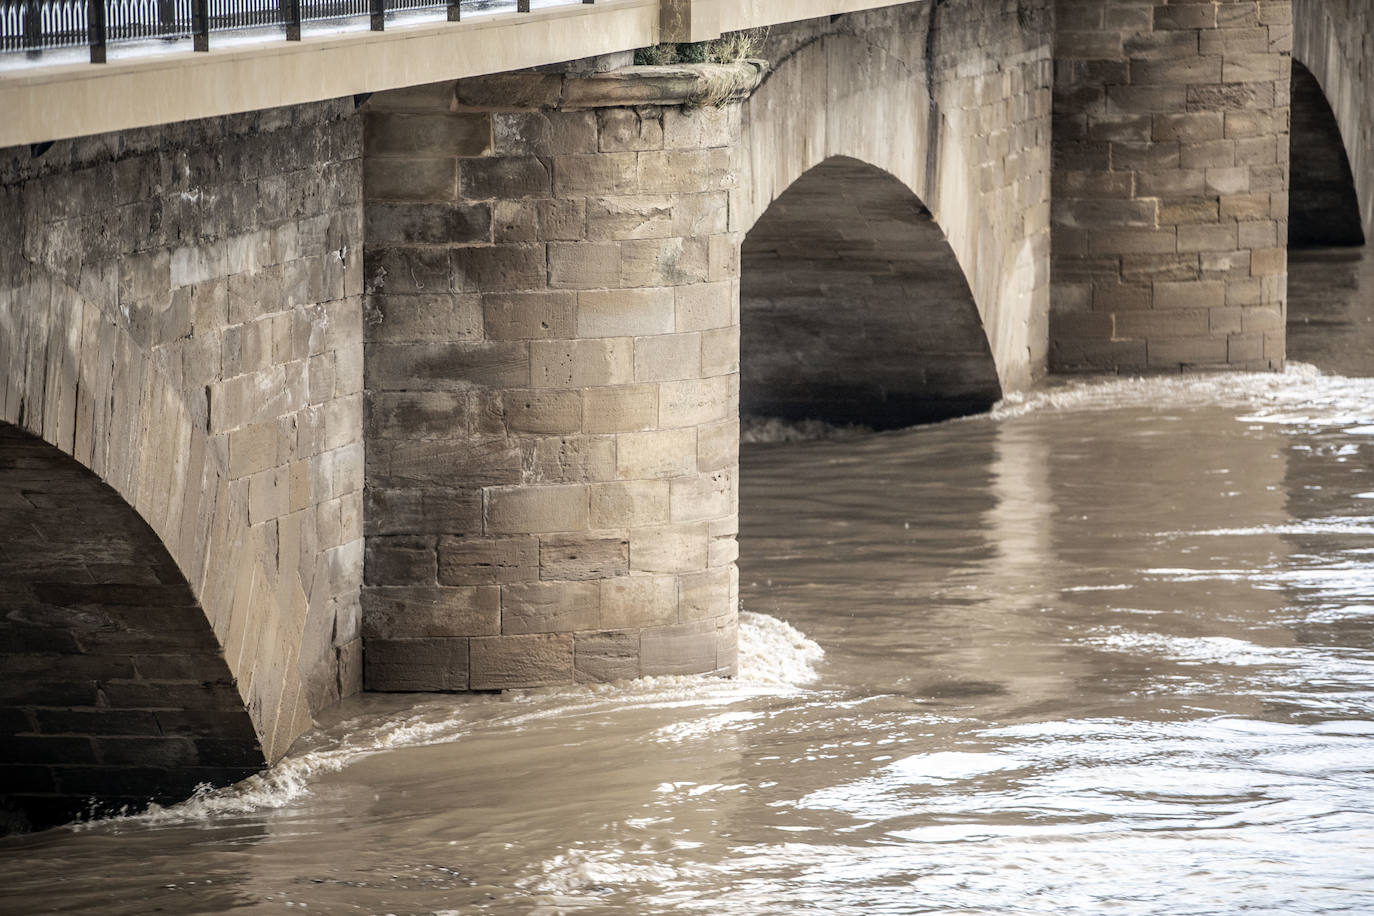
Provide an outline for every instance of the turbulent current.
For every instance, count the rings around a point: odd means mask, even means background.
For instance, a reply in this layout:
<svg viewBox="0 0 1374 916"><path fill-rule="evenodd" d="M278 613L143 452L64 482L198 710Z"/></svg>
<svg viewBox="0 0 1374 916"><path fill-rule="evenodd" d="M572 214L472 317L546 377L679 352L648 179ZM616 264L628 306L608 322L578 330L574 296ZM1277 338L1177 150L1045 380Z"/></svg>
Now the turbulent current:
<svg viewBox="0 0 1374 916"><path fill-rule="evenodd" d="M1310 348L1283 374L1072 382L1002 403L991 415L887 434L755 424L741 461L742 674L735 682L688 678L488 696L370 696L346 706L273 770L172 808L0 841L0 911L121 914L243 912L550 914L1259 914L1374 913L1374 380L1365 318L1316 309L1291 340Z"/></svg>

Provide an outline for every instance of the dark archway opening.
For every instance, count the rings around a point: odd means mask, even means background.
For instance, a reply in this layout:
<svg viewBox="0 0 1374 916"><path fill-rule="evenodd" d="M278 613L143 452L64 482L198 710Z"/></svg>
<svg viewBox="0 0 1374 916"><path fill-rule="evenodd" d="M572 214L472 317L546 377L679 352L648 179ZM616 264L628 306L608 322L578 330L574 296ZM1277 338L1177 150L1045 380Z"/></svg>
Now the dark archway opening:
<svg viewBox="0 0 1374 916"><path fill-rule="evenodd" d="M915 195L890 174L851 158L834 157L809 170L772 203L743 242L741 273L741 411L748 415L894 428L986 411L1002 396L996 368L969 285L941 229Z"/></svg>
<svg viewBox="0 0 1374 916"><path fill-rule="evenodd" d="M1348 157L1335 116L1318 81L1307 68L1295 60L1292 64L1289 248L1360 246L1365 242L1356 190Z"/></svg>
<svg viewBox="0 0 1374 916"><path fill-rule="evenodd" d="M0 834L47 827L87 814L140 809L150 802L171 803L188 797L199 784L223 785L241 779L266 765L258 740L211 627L184 577L154 532L112 488L63 452L11 425L0 423Z"/></svg>

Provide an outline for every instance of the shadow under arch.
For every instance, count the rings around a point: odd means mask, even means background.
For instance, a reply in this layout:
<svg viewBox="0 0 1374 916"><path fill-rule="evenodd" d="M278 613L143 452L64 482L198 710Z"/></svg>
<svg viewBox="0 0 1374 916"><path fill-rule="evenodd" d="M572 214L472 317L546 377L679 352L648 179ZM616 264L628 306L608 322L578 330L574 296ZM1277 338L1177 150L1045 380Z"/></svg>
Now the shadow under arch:
<svg viewBox="0 0 1374 916"><path fill-rule="evenodd" d="M1306 66L1294 59L1292 63L1290 180L1289 197L1289 248L1359 246L1365 243L1357 192L1348 154L1334 113L1318 80Z"/></svg>
<svg viewBox="0 0 1374 916"><path fill-rule="evenodd" d="M0 422L0 509L6 524L0 532L0 801L0 833L59 824L81 814L142 808L147 802L171 803L187 797L201 783L222 784L242 779L265 765L264 753L212 627L182 572L152 528L114 489L61 450L11 424Z"/></svg>
<svg viewBox="0 0 1374 916"><path fill-rule="evenodd" d="M853 158L834 155L807 171L772 202L744 239L741 258L741 410L744 414L864 425L883 430L987 411L1002 395L996 365L968 281L940 227L914 193L891 174Z"/></svg>

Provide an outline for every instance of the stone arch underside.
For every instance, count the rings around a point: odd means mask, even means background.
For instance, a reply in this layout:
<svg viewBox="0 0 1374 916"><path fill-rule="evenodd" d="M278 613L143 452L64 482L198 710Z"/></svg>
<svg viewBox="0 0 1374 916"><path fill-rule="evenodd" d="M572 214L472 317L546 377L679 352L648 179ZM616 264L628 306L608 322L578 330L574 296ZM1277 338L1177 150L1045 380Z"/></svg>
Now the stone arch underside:
<svg viewBox="0 0 1374 916"><path fill-rule="evenodd" d="M1374 231L1374 46L1369 37L1374 31L1374 7L1365 0L1293 0L1293 56L1295 76L1299 64L1314 77L1334 116L1348 161L1356 192L1361 224L1366 238ZM1293 135L1296 141L1299 129L1299 101L1295 95L1293 106ZM1299 150L1294 148L1295 177ZM1296 193L1290 204L1297 202Z"/></svg>
<svg viewBox="0 0 1374 916"><path fill-rule="evenodd" d="M770 206L743 241L741 266L741 412L748 414L893 428L984 411L1002 396L997 371L969 286L940 228L920 201L893 176L852 158L832 157L804 174Z"/></svg>
<svg viewBox="0 0 1374 916"><path fill-rule="evenodd" d="M1294 60L1292 70L1290 189L1289 194L1289 247L1357 246L1365 243L1356 187L1339 125L1321 86L1308 68Z"/></svg>
<svg viewBox="0 0 1374 916"><path fill-rule="evenodd" d="M1015 10L971 0L949 0L940 4L920 3L773 28L762 52L774 66L760 88L744 103L739 191L732 199L732 227L748 231L780 196L806 173L833 157L849 157L885 172L929 209L966 281L981 322L1002 391L1022 390L1045 371L1048 345L1050 36L1047 4L1025 3Z"/></svg>
<svg viewBox="0 0 1374 916"><path fill-rule="evenodd" d="M0 607L0 820L0 827L45 827L83 813L179 801L202 783L223 784L243 778L265 763L260 743L213 630L188 582L154 531L109 485L58 449L12 425L0 424Z"/></svg>

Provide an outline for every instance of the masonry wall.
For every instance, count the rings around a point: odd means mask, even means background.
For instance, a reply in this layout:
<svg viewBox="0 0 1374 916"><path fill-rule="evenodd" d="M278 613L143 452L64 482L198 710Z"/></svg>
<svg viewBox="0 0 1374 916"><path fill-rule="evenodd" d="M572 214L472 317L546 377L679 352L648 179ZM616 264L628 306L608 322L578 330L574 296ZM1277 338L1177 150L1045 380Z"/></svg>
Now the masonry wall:
<svg viewBox="0 0 1374 916"><path fill-rule="evenodd" d="M1293 0L1293 58L1307 67L1316 78L1333 110L1346 148L1357 191L1360 216L1366 238L1374 236L1374 8L1365 0Z"/></svg>
<svg viewBox="0 0 1374 916"><path fill-rule="evenodd" d="M361 131L350 100L59 142L37 156L25 147L0 153L0 419L31 432L93 472L146 521L201 604L268 760L275 760L311 723L311 713L358 689L361 679L358 592L362 562ZM155 706L195 702L193 671L161 682ZM75 708L109 708L108 697L72 701Z"/></svg>
<svg viewBox="0 0 1374 916"><path fill-rule="evenodd" d="M1233 0L1165 4L1140 0L1075 0L1058 4L1055 58L1053 288L1051 368L1063 371L1169 371L1205 367L1272 370L1283 365L1286 286L1289 91L1292 11L1288 2Z"/></svg>
<svg viewBox="0 0 1374 916"><path fill-rule="evenodd" d="M367 104L365 175L367 206L367 536L364 626L367 687L382 690L493 689L735 669L739 235L729 230L730 146L738 137L738 106L681 108L704 82L699 72L631 70L596 77L560 72L511 74L378 96ZM736 76L754 82L758 72L747 65Z"/></svg>

